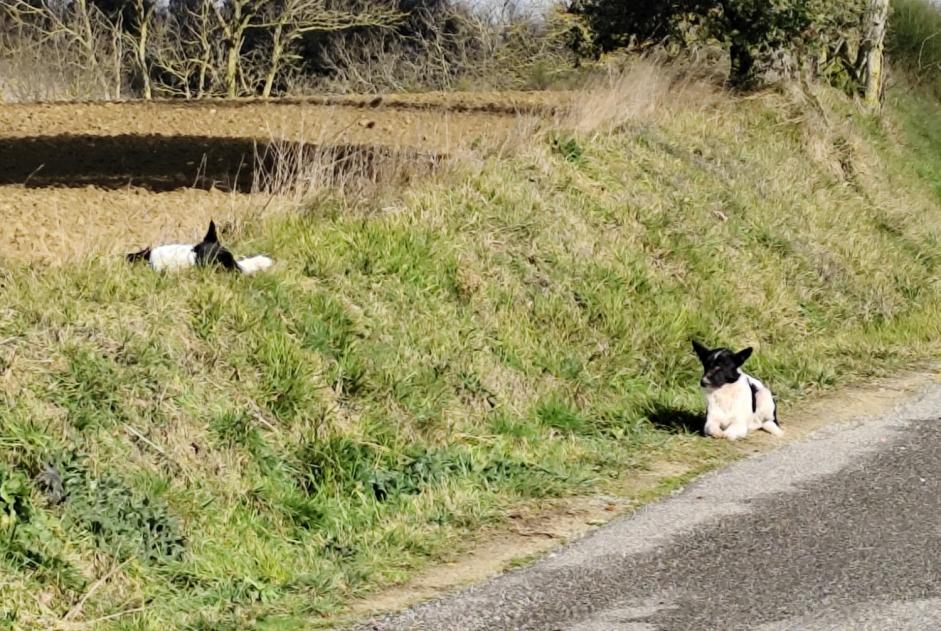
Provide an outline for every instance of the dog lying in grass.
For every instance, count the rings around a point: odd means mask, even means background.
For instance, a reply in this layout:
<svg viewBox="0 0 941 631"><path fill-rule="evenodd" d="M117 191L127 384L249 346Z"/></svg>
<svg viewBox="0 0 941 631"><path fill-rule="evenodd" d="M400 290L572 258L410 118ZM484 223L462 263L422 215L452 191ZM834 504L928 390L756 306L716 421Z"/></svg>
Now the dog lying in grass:
<svg viewBox="0 0 941 631"><path fill-rule="evenodd" d="M273 261L268 257L259 255L236 260L232 253L220 244L218 238L214 222L210 221L208 230L202 241L196 244L167 244L127 254L126 259L130 262L147 261L154 271L174 271L197 266L217 265L227 270L250 274L267 269L273 265Z"/></svg>
<svg viewBox="0 0 941 631"><path fill-rule="evenodd" d="M739 370L752 353L752 348L746 348L736 353L726 348L709 349L693 339L692 345L704 368L704 373L700 382L707 404L707 413L704 433L708 436L733 440L744 438L748 432L762 429L776 436L784 434L777 417L776 406L771 391L759 380Z"/></svg>

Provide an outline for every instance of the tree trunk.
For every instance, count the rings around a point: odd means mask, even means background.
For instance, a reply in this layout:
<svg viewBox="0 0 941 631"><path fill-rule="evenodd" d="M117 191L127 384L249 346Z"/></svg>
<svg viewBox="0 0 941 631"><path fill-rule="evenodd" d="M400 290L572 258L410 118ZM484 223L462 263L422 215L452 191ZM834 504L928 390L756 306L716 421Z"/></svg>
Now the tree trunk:
<svg viewBox="0 0 941 631"><path fill-rule="evenodd" d="M207 54L205 58L201 58L200 62L198 78L197 94L196 98L199 99L203 98L205 89L207 69L209 63Z"/></svg>
<svg viewBox="0 0 941 631"><path fill-rule="evenodd" d="M100 69L97 58L97 53L95 47L95 33L92 25L90 12L95 7L90 7L85 0L78 0L75 5L78 11L82 30L80 42L85 54L85 58L86 68L93 71L96 79L104 89L106 99L112 99L107 81Z"/></svg>
<svg viewBox="0 0 941 631"><path fill-rule="evenodd" d="M200 55L198 61L199 66L198 79L196 98L201 99L204 97L207 89L207 75L211 68L213 53L213 48L211 40L212 28L210 25L210 16L212 11L208 4L212 0L201 0L200 9L197 18L195 35L199 45Z"/></svg>
<svg viewBox="0 0 941 631"><path fill-rule="evenodd" d="M890 5L890 0L870 0L867 18L865 37L861 44L857 61L858 69L858 75L863 81L862 87L865 104L873 111L880 109L884 80L884 45Z"/></svg>
<svg viewBox="0 0 941 631"><path fill-rule="evenodd" d="M205 95L207 88L207 75L211 68L213 50L209 38L209 30L208 23L203 22L200 27L201 29L199 38L200 46L199 69L197 91L196 99L202 99Z"/></svg>
<svg viewBox="0 0 941 631"><path fill-rule="evenodd" d="M269 69L266 78L262 94L263 98L268 98L270 97L274 81L280 68L284 48L282 36L284 24L278 23L275 28L272 37L273 46L271 56Z"/></svg>
<svg viewBox="0 0 941 631"><path fill-rule="evenodd" d="M227 20L223 15L220 5L216 4L212 5L220 27L223 32L227 48L226 55L226 65L224 82L228 98L234 98L237 94L241 51L244 40L244 34L248 24L249 15L243 15L243 10L248 5L248 0L235 0L231 5L232 14Z"/></svg>
<svg viewBox="0 0 941 631"><path fill-rule="evenodd" d="M138 30L139 30L136 55L143 83L143 98L146 100L152 100L152 89L150 73L150 69L147 57L147 48L149 32L148 29L152 13L151 9L144 6L143 2L138 3L139 19Z"/></svg>
<svg viewBox="0 0 941 631"><path fill-rule="evenodd" d="M238 39L230 42L227 54L227 63L225 81L227 88L227 97L234 98L237 94L238 82L237 78L240 52L242 40Z"/></svg>
<svg viewBox="0 0 941 631"><path fill-rule="evenodd" d="M115 99L120 101L122 94L122 83L124 78L123 71L123 22L122 18L119 14L112 28L112 49L114 69L113 67L115 86Z"/></svg>

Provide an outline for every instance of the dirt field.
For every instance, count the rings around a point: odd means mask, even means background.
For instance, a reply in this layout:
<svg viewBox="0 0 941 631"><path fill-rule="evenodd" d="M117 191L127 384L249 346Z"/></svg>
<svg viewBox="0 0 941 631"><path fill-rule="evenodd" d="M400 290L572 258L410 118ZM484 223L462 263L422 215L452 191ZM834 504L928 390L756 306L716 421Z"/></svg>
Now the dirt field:
<svg viewBox="0 0 941 631"><path fill-rule="evenodd" d="M277 170L280 158L298 152L334 162L336 171L353 167L374 178L388 159L428 164L484 138L499 139L516 130L522 119L549 115L563 105L570 95L554 93L432 94L412 96L322 98L273 102L245 101L13 104L0 107L0 259L53 264L79 257L120 253L149 244L196 238L209 219L233 220L263 206L269 195L257 195L259 170Z"/></svg>

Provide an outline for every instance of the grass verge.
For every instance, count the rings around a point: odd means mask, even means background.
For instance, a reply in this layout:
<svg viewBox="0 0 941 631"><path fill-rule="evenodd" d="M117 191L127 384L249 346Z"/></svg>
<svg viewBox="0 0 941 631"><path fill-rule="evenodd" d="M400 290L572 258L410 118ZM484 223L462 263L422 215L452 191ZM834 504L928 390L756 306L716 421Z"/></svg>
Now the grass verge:
<svg viewBox="0 0 941 631"><path fill-rule="evenodd" d="M440 178L353 208L326 196L298 216L269 218L239 236L237 251L268 251L279 261L273 273L249 278L205 271L164 277L114 261L88 262L67 270L7 266L0 273L4 302L0 315L0 620L11 627L149 629L293 629L330 616L352 598L460 547L468 532L502 519L508 507L544 498L609 489L658 458L680 458L704 467L731 457L724 444L699 438L685 426L702 409L689 337L757 349L748 367L772 386L783 401L930 357L941 348L939 141L939 103L913 94L893 94L886 122L861 118L841 97L825 91L813 96L770 94L743 100L713 99L705 107L649 107L625 117L587 107L597 125L562 126L510 152L482 154Z"/></svg>

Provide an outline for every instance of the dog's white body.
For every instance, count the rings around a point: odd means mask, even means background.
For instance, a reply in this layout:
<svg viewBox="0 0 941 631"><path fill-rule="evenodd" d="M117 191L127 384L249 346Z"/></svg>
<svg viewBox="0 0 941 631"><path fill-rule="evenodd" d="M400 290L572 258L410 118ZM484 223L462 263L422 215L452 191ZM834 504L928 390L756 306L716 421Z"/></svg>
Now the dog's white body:
<svg viewBox="0 0 941 631"><path fill-rule="evenodd" d="M783 432L776 420L776 408L771 391L759 380L743 372L737 381L723 385L718 388L702 388L707 404L707 414L704 432L708 436L733 440L744 438L748 432L762 429L779 437Z"/></svg>
<svg viewBox="0 0 941 631"><path fill-rule="evenodd" d="M197 266L197 257L193 244L167 244L155 247L150 251L149 264L156 272L172 272ZM268 269L273 265L273 260L266 256L256 255L239 260L236 263L240 272L249 275Z"/></svg>
<svg viewBox="0 0 941 631"><path fill-rule="evenodd" d="M176 271L196 266L196 253L192 244L168 244L155 247L150 252L149 264L154 270L159 272L166 271Z"/></svg>

